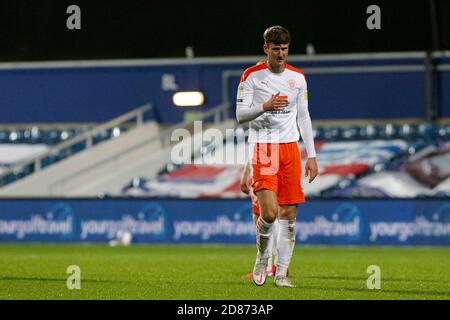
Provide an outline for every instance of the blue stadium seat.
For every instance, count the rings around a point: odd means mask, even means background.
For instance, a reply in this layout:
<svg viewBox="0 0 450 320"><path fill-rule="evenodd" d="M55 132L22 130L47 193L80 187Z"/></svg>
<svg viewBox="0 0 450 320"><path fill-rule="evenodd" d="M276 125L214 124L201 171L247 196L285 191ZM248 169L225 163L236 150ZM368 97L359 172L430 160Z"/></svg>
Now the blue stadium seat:
<svg viewBox="0 0 450 320"><path fill-rule="evenodd" d="M9 139L10 131L8 130L0 130L0 143L9 143Z"/></svg>
<svg viewBox="0 0 450 320"><path fill-rule="evenodd" d="M340 189L344 189L350 186L354 183L356 179L355 177L351 177L349 176L344 178L338 182L338 188Z"/></svg>
<svg viewBox="0 0 450 320"><path fill-rule="evenodd" d="M32 143L31 140L31 129L25 129L24 132L24 143L30 144Z"/></svg>
<svg viewBox="0 0 450 320"><path fill-rule="evenodd" d="M450 124L446 124L448 125L442 125L438 130L438 138L443 140L445 141L449 141L450 139Z"/></svg>
<svg viewBox="0 0 450 320"><path fill-rule="evenodd" d="M395 139L400 138L401 134L400 135L401 129L401 128L399 125L390 123L387 123L381 132L381 138L384 139Z"/></svg>
<svg viewBox="0 0 450 320"><path fill-rule="evenodd" d="M98 200L99 199L112 198L114 197L114 195L108 192L104 192L97 195Z"/></svg>
<svg viewBox="0 0 450 320"><path fill-rule="evenodd" d="M50 157L47 157L41 160L41 168L43 168L47 167L55 162L52 156L48 156Z"/></svg>
<svg viewBox="0 0 450 320"><path fill-rule="evenodd" d="M84 126L85 127L78 128L77 127L76 132L75 136L76 135L82 134L89 131L89 128Z"/></svg>
<svg viewBox="0 0 450 320"><path fill-rule="evenodd" d="M324 140L325 138L325 129L322 127L315 127L313 131L314 135L314 139L317 140Z"/></svg>
<svg viewBox="0 0 450 320"><path fill-rule="evenodd" d="M433 141L437 139L438 137L438 126L432 123L423 123L418 126L418 133L421 137L427 141Z"/></svg>
<svg viewBox="0 0 450 320"><path fill-rule="evenodd" d="M53 129L46 134L45 139L45 143L49 145L53 145L58 143L62 140L60 140L61 130L59 129Z"/></svg>
<svg viewBox="0 0 450 320"><path fill-rule="evenodd" d="M108 139L111 137L112 131L111 129L106 129L108 130L104 130L96 134L93 139L93 144L96 144Z"/></svg>
<svg viewBox="0 0 450 320"><path fill-rule="evenodd" d="M343 133L343 129L340 127L338 127L334 126L336 127L327 128L324 133L324 136L327 141L337 141L342 139L343 138L342 133Z"/></svg>
<svg viewBox="0 0 450 320"><path fill-rule="evenodd" d="M381 128L379 125L368 124L368 125L361 127L360 130L359 135L361 139L365 140L378 139L380 138Z"/></svg>
<svg viewBox="0 0 450 320"><path fill-rule="evenodd" d="M12 130L9 135L9 139L8 143L24 143L25 140L24 135L24 130L22 129L18 129L16 130Z"/></svg>
<svg viewBox="0 0 450 320"><path fill-rule="evenodd" d="M64 141L68 140L72 138L76 135L76 130L74 129L64 129L66 130L62 130L60 134L60 141Z"/></svg>
<svg viewBox="0 0 450 320"><path fill-rule="evenodd" d="M25 143L33 144L40 143L44 142L43 137L43 133L41 129L36 126L33 127L24 131L24 135Z"/></svg>
<svg viewBox="0 0 450 320"><path fill-rule="evenodd" d="M85 149L86 148L86 144L85 141L81 141L83 142L80 142L71 146L71 152L74 154L79 152Z"/></svg>
<svg viewBox="0 0 450 320"><path fill-rule="evenodd" d="M41 167L44 168L57 162L64 158L64 156L63 155L59 153L59 154L49 156L43 159L41 163Z"/></svg>
<svg viewBox="0 0 450 320"><path fill-rule="evenodd" d="M125 188L125 189L132 188L140 188L144 187L148 180L144 177L134 177L131 181Z"/></svg>
<svg viewBox="0 0 450 320"><path fill-rule="evenodd" d="M0 179L0 186L2 186L6 185L15 181L16 179L15 175L12 173L10 174L9 174L5 176Z"/></svg>
<svg viewBox="0 0 450 320"><path fill-rule="evenodd" d="M408 148L408 154L411 155L412 155L420 151L426 147L430 145L429 144L423 141L419 141L411 143L410 144Z"/></svg>
<svg viewBox="0 0 450 320"><path fill-rule="evenodd" d="M414 124L403 124L400 131L400 137L407 140L412 140L417 139L419 135L418 132L418 126Z"/></svg>
<svg viewBox="0 0 450 320"><path fill-rule="evenodd" d="M356 126L354 126L347 128L343 129L342 135L344 140L359 140L360 138L360 128Z"/></svg>

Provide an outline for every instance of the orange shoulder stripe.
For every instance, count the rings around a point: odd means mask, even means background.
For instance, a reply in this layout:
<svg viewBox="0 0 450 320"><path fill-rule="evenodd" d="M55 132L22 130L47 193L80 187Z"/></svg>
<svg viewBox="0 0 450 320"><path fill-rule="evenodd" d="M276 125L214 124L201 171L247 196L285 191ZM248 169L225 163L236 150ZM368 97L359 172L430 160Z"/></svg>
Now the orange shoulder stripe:
<svg viewBox="0 0 450 320"><path fill-rule="evenodd" d="M253 72L265 69L267 68L267 65L265 63L261 63L263 64L253 66L248 68L244 71L242 76L240 82L244 82L252 72Z"/></svg>
<svg viewBox="0 0 450 320"><path fill-rule="evenodd" d="M306 78L306 77L303 71L297 68L293 67L293 66L286 63L285 66L286 68L290 70L301 74Z"/></svg>

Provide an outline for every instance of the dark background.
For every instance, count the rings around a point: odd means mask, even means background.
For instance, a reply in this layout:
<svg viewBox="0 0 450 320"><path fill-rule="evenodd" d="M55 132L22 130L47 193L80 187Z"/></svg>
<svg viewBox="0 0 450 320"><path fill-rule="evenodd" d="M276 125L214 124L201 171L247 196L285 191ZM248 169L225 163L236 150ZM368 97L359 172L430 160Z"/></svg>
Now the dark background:
<svg viewBox="0 0 450 320"><path fill-rule="evenodd" d="M284 1L267 0L251 1L206 1L134 0L117 2L100 0L80 1L0 0L0 61L16 61L90 59L139 58L185 57L185 46L192 46L197 57L216 56L261 55L262 33L267 26L281 24L292 32L291 54L304 54L307 43L313 43L317 53L383 52L392 51L450 50L450 0L427 0L407 1L403 0L341 1L310 0ZM66 28L67 8L71 3L81 7L81 30L70 31ZM366 29L367 6L375 4L381 7L381 30L370 30Z"/></svg>

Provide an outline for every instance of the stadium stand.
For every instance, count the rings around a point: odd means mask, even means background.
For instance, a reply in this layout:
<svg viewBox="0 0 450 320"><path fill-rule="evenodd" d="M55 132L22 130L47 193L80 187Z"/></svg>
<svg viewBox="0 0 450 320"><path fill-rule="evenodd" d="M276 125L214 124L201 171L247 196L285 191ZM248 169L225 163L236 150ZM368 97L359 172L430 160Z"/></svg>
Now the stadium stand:
<svg viewBox="0 0 450 320"><path fill-rule="evenodd" d="M54 128L47 131L36 126L31 128L7 130L2 130L3 134L0 137L9 137L4 139L0 145L0 186L4 186L15 182L34 173L40 173L42 169L46 168L62 160L67 160L82 151L87 151L105 142L115 140L124 135L129 130L134 128L129 122L131 118L137 121L136 127L141 127L143 124L143 115L148 111L152 110L152 106L144 106L119 117L99 126L92 126L84 125L80 127L72 128ZM153 127L157 128L157 125L153 122ZM7 192L6 188L1 190ZM18 188L17 184L13 189Z"/></svg>
<svg viewBox="0 0 450 320"><path fill-rule="evenodd" d="M225 197L242 197L235 179L241 172L243 163L234 167L227 165L219 169L213 164L192 163L185 167L170 161L172 143L168 141L173 130L188 126L186 119L193 115L208 112L219 106L226 107L228 114L220 121L206 121L222 130L235 129L235 148L246 145L238 136L246 136L244 128L235 128L233 106L238 82L243 68L256 62L259 57L241 57L230 59L196 59L192 61L132 61L102 62L100 69L95 62L24 65L5 65L0 71L2 82L14 88L19 86L18 81L27 81L24 86L34 88L37 82L44 90L31 90L28 96L12 89L4 92L5 101L15 101L14 108L1 115L5 122L0 129L0 143L9 158L0 159L0 196L96 196L101 195L124 196L150 196L215 197L219 191ZM450 125L444 122L448 117L448 103L445 93L448 86L448 52L433 52L437 67L435 72L442 77L442 83L436 89L436 118L429 117L424 77L427 71L424 52L386 53L327 55L310 57L290 56L291 63L302 67L308 77L311 103L311 111L322 174L313 186L305 185L309 197L349 197L368 196L399 197L403 194L380 189L371 178L396 170L403 172L415 155L429 145L446 151L444 143L450 139ZM97 123L121 114L137 101L152 101L155 106L154 128L136 130L120 124L100 129L84 125L83 121ZM194 89L204 92L206 104L199 109L176 107L171 100L175 92ZM192 161L212 154L224 147L209 143L185 155ZM436 196L444 194L437 183L418 192L410 192L411 196ZM44 120L52 122L83 123L79 126L59 126L45 127L38 123ZM140 141L154 147L131 154L129 148L138 147ZM36 114L27 113L30 103L42 106ZM28 71L35 77L27 80L20 76ZM440 170L439 179L446 178L445 170ZM17 123L31 123L26 127L15 125ZM31 153L20 155L19 148ZM433 155L430 160L441 159ZM369 178L370 184L362 186ZM194 137L193 145L199 145ZM408 176L414 173L409 169Z"/></svg>
<svg viewBox="0 0 450 320"><path fill-rule="evenodd" d="M310 185L304 181L305 191L309 197L334 198L349 198L353 197L376 198L440 197L449 195L450 174L445 163L450 163L449 125L438 126L430 123L401 125L389 123L384 126L374 125L342 127L338 126L314 128L320 174L315 183ZM147 196L193 198L233 198L246 197L240 192L239 181L243 168L243 162L239 166L227 165L206 165L207 157L213 153L230 146L225 143L230 140L225 138L222 144L204 146L202 154L193 155L194 162L181 167L169 162L164 170L156 177L134 177L129 184L124 187L123 192L124 196ZM245 142L237 142L243 128L237 128L234 133L234 146L236 150L245 150ZM430 166L429 174L418 167Z"/></svg>
<svg viewBox="0 0 450 320"><path fill-rule="evenodd" d="M143 122L143 114L152 109L148 107L141 107L103 125L94 128L69 140L54 146L33 157L15 162L0 175L4 186L0 191L0 196L6 197L11 196L102 196L119 195L124 184L137 174L143 172L150 175L154 175L164 167L171 153L170 139L175 130L180 130L184 127L189 128L194 122L188 121L174 125L162 130L159 124L155 121ZM212 117L216 121L225 120L220 123L213 123L215 130L220 129L224 130L234 125L234 121L226 120L224 112L229 107L220 106L205 113L202 118ZM122 123L136 118L137 124L134 128L128 127L125 133L119 134ZM49 169L46 161L53 161ZM197 136L201 138L202 132Z"/></svg>

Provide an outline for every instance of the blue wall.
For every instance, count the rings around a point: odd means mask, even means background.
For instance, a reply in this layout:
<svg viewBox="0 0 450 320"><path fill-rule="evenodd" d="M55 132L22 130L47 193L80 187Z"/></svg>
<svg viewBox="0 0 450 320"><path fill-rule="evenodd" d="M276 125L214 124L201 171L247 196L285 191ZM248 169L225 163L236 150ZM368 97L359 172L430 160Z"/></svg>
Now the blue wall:
<svg viewBox="0 0 450 320"><path fill-rule="evenodd" d="M135 243L224 243L255 244L255 237L250 200L235 200L121 199L90 200L86 199L56 200L4 200L0 201L0 242L94 242L105 243L114 237L118 230L128 230L133 233ZM298 244L357 245L450 245L450 205L449 201L429 200L360 200L348 201L326 200L312 200L299 207L297 223L297 240Z"/></svg>
<svg viewBox="0 0 450 320"><path fill-rule="evenodd" d="M313 75L309 76L309 95L311 116L315 119L329 119L394 118L419 118L424 117L424 76L420 73L365 73L359 74Z"/></svg>
<svg viewBox="0 0 450 320"><path fill-rule="evenodd" d="M1 123L101 122L108 120L146 103L151 102L156 106L163 122L174 123L183 120L183 112L210 108L222 103L222 72L226 70L242 70L251 65L248 61L240 63L217 63L116 67L6 69L0 70L0 115ZM420 72L384 72L380 73L307 74L311 112L313 119L389 118L405 118L424 117L424 74ZM422 65L422 59L402 59L385 60L311 61L301 61L291 60L290 63L300 68L335 67L385 65ZM191 108L176 108L172 103L172 97L175 90L162 88L162 78L164 74L174 75L177 90L200 90L206 93L206 104L203 109ZM450 72L441 72L439 87L441 116L450 117ZM234 103L239 76L229 79L230 90L227 98Z"/></svg>
<svg viewBox="0 0 450 320"><path fill-rule="evenodd" d="M78 68L44 69L0 71L1 103L1 118L3 123L61 122L104 122L151 101L159 107L170 106L173 93L161 90L161 76L167 69L160 67L145 68L141 67L124 67L120 68ZM170 72L174 74L182 87L186 87L186 68L170 68ZM162 114L166 114L164 109Z"/></svg>
<svg viewBox="0 0 450 320"><path fill-rule="evenodd" d="M441 96L440 106L442 107L441 113L443 117L450 117L450 72L443 72L441 76L441 79L440 90L443 94Z"/></svg>
<svg viewBox="0 0 450 320"><path fill-rule="evenodd" d="M438 100L438 104L439 112L442 117L450 118L450 67L449 69L450 63L450 57L445 57L437 60L438 62L438 71L440 66L446 66L448 70L440 70L437 75L437 90L439 94Z"/></svg>

